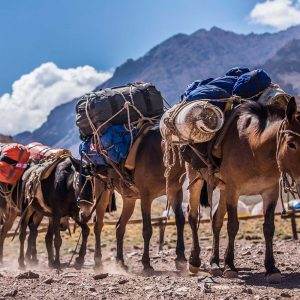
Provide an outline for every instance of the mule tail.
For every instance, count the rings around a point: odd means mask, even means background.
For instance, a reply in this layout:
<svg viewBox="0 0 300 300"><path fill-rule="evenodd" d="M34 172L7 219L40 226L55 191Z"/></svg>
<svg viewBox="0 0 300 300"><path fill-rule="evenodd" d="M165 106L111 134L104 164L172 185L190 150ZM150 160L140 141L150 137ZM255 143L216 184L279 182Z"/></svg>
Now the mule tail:
<svg viewBox="0 0 300 300"><path fill-rule="evenodd" d="M210 205L209 206L208 192L208 188L207 183L208 182L204 181L203 188L202 186L200 197L200 202L201 206L205 207L209 207Z"/></svg>

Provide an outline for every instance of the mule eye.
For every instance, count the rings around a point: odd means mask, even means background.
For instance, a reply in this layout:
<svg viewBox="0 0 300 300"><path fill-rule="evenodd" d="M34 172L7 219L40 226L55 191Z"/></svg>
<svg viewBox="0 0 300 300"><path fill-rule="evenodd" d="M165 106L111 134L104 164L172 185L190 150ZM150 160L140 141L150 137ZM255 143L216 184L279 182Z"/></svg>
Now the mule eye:
<svg viewBox="0 0 300 300"><path fill-rule="evenodd" d="M296 147L295 143L291 142L288 142L287 144L290 149L295 150L296 148Z"/></svg>
<svg viewBox="0 0 300 300"><path fill-rule="evenodd" d="M298 115L295 117L298 122L300 122L300 115Z"/></svg>

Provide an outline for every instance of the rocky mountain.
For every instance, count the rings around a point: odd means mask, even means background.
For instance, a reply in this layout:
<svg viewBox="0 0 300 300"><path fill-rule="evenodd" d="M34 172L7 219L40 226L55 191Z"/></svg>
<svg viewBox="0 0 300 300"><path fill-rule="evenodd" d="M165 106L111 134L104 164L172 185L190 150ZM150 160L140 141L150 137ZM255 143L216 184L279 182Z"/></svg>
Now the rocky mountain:
<svg viewBox="0 0 300 300"><path fill-rule="evenodd" d="M229 68L236 66L246 66L250 67L261 66L269 72L274 82L279 82L290 92L299 92L299 84L297 79L300 74L300 54L299 50L300 26L296 26L277 33L256 34L252 33L247 35L230 32L214 27L210 30L200 30L190 35L178 34L168 39L152 49L142 57L136 60L129 59L122 65L116 69L112 78L96 88L97 90L102 88L125 84L136 81L149 81L154 83L162 92L167 101L173 104L178 101L187 84L197 79L220 76L224 74ZM76 127L74 110L75 99L56 108L50 113L46 122L38 129L31 133L26 132L15 136L16 140L24 143L34 140L53 146L71 148L76 148L79 141Z"/></svg>
<svg viewBox="0 0 300 300"><path fill-rule="evenodd" d="M296 39L289 42L283 47L271 58L265 62L262 66L271 76L273 81L277 83L287 91L293 95L300 95L300 39Z"/></svg>
<svg viewBox="0 0 300 300"><path fill-rule="evenodd" d="M12 137L11 136L7 136L2 134L0 134L0 143L12 143L13 141Z"/></svg>

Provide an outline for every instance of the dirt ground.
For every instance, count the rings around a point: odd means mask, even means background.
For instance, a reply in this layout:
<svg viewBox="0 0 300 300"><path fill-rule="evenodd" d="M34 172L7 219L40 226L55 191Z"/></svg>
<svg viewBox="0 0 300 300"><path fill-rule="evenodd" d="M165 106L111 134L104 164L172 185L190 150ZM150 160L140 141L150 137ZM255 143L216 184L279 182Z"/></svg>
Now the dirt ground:
<svg viewBox="0 0 300 300"><path fill-rule="evenodd" d="M66 267L59 271L49 269L47 265L47 259L44 241L44 234L39 234L38 245L39 266L26 268L32 271L39 278L31 279L18 279L17 276L25 272L18 269L17 261L18 249L18 241L7 241L5 248L5 258L4 263L0 268L0 299L166 299L300 299L300 242L291 240L290 222L276 217L276 235L274 243L275 257L283 276L281 285L269 285L264 278L264 269L263 265L264 247L262 235L262 220L252 221L242 221L236 243L236 265L239 270L239 278L230 280L220 277L212 278L208 271L208 263L211 247L211 234L209 224L201 224L199 232L202 250L201 254L202 264L200 272L196 275L191 275L187 270L178 272L174 265L176 236L174 227L166 227L164 251L158 251L158 228L154 229L151 246L151 257L154 271L148 272L143 271L141 262L142 248L143 244L140 225L128 225L125 240L125 258L129 268L126 272L114 263L115 249L114 226L106 226L103 231L102 243L104 268L100 270L94 270L93 265L94 238L92 232L89 239L86 260L84 267L80 272L71 267ZM70 259L78 237L79 229L71 238L64 233L61 254L62 262L67 263ZM190 254L191 236L188 224L185 229L186 251L186 257ZM222 256L226 245L226 221L222 233ZM94 279L94 276L100 274L102 279Z"/></svg>

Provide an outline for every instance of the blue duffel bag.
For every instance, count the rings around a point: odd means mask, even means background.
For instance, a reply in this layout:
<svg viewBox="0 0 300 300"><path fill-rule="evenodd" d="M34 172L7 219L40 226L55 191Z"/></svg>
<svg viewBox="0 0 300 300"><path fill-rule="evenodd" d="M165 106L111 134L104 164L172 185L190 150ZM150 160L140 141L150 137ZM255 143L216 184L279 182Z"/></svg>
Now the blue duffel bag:
<svg viewBox="0 0 300 300"><path fill-rule="evenodd" d="M188 85L184 93L182 94L181 99L186 98L187 98L188 95L199 86L201 86L205 85L209 83L213 80L215 79L213 78L207 78L209 79L201 80L203 81L197 80L192 83Z"/></svg>
<svg viewBox="0 0 300 300"><path fill-rule="evenodd" d="M233 88L238 79L238 77L234 76L223 76L225 77L220 77L213 80L208 83L208 85L213 85L223 89L224 90L229 94L231 95L232 93Z"/></svg>
<svg viewBox="0 0 300 300"><path fill-rule="evenodd" d="M271 83L271 79L265 71L261 69L258 69L244 74L239 77L233 89L233 95L236 95L241 97L245 99L255 97L253 96L257 95L268 87Z"/></svg>
<svg viewBox="0 0 300 300"><path fill-rule="evenodd" d="M108 156L110 160L105 159L105 157L98 153L96 151L91 143L91 139L88 139L80 145L80 152L84 151L84 155L88 157L88 160L92 161L96 165L109 165L111 160L112 161L117 164L121 163L127 156L131 142L131 136L129 131L122 125L112 125L107 131L100 136L101 143ZM133 132L134 139L136 135L136 130L134 127Z"/></svg>
<svg viewBox="0 0 300 300"><path fill-rule="evenodd" d="M223 89L219 87L212 85L202 85L204 86L199 86L195 89L190 92L185 98L188 101L211 99L226 99L231 97L231 95L229 94ZM221 109L225 108L226 104L225 102L211 101L210 103L217 106Z"/></svg>
<svg viewBox="0 0 300 300"><path fill-rule="evenodd" d="M236 76L238 77L246 73L250 72L250 70L246 67L236 67L232 68L228 71L227 71L225 75L228 76Z"/></svg>

